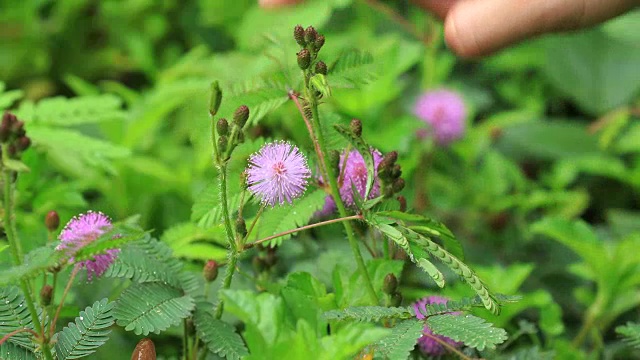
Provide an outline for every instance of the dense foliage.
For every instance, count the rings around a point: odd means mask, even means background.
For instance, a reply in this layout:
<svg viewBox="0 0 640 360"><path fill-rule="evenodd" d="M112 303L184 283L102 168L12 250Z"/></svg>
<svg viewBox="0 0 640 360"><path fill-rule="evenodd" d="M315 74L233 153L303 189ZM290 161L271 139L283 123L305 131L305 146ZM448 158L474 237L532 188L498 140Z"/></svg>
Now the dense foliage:
<svg viewBox="0 0 640 360"><path fill-rule="evenodd" d="M0 123L3 237L0 241L0 360L21 359L206 359L402 359L443 358L540 359L626 359L640 356L640 105L640 11L636 11L587 31L543 37L481 60L460 60L445 48L440 23L405 1L318 0L278 10L262 10L255 1L88 1L9 1L0 8Z"/></svg>

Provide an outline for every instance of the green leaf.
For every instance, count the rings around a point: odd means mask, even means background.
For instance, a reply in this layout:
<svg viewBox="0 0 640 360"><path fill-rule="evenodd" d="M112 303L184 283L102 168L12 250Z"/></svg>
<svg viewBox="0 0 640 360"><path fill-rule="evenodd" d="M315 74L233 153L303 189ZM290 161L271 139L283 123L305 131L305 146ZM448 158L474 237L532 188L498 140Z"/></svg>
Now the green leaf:
<svg viewBox="0 0 640 360"><path fill-rule="evenodd" d="M186 222L174 226L165 231L162 236L161 241L171 247L175 257L185 257L190 259L205 260L214 259L218 261L224 260L227 254L226 247L226 233L223 226L221 225L206 229L191 222Z"/></svg>
<svg viewBox="0 0 640 360"><path fill-rule="evenodd" d="M321 74L316 74L309 79L310 83L313 88L322 94L322 96L326 97L330 97L331 95L331 88L329 84L325 75Z"/></svg>
<svg viewBox="0 0 640 360"><path fill-rule="evenodd" d="M0 111L10 107L13 103L22 98L24 94L22 90L16 90L6 91L6 84L0 80Z"/></svg>
<svg viewBox="0 0 640 360"><path fill-rule="evenodd" d="M227 323L217 319L208 312L201 309L206 306L198 306L194 314L193 320L200 338L207 346L210 351L220 356L231 360L240 359L245 356L249 355L248 351L245 346L242 338L238 335L233 327Z"/></svg>
<svg viewBox="0 0 640 360"><path fill-rule="evenodd" d="M626 342L631 346L637 349L640 349L640 324L628 322L626 325L616 327L615 332L623 336L625 342Z"/></svg>
<svg viewBox="0 0 640 360"><path fill-rule="evenodd" d="M373 56L369 53L355 49L343 52L335 62L330 65L329 72L329 82L333 87L350 88L356 87L372 82L376 77L373 66Z"/></svg>
<svg viewBox="0 0 640 360"><path fill-rule="evenodd" d="M500 328L495 328L491 323L487 323L484 319L467 314L463 315L456 315L446 314L428 317L426 321L433 333L451 338L456 341L462 342L467 346L475 348L481 351L486 348L495 349L496 345L503 343L508 338L505 330Z"/></svg>
<svg viewBox="0 0 640 360"><path fill-rule="evenodd" d="M361 136L356 136L350 129L343 125L337 124L334 127L338 133L348 140L351 144L362 156L367 167L367 182L365 192L363 198L367 200L375 179L376 172L373 153L372 152L372 148L365 142Z"/></svg>
<svg viewBox="0 0 640 360"><path fill-rule="evenodd" d="M427 273L441 289L445 286L445 282L444 275L437 269L433 263L428 260L424 258L419 258L416 264Z"/></svg>
<svg viewBox="0 0 640 360"><path fill-rule="evenodd" d="M6 341L0 345L0 360L35 360L37 359L34 353L29 349L15 344L10 341Z"/></svg>
<svg viewBox="0 0 640 360"><path fill-rule="evenodd" d="M139 283L163 281L173 286L179 287L180 283L179 275L172 266L167 266L167 263L153 256L148 256L144 249L134 246L130 246L121 251L114 262L105 272L102 276L113 278L127 278Z"/></svg>
<svg viewBox="0 0 640 360"><path fill-rule="evenodd" d="M93 353L109 339L108 335L111 331L107 329L115 322L112 313L114 302L109 303L107 298L96 302L91 306L80 312L79 316L59 333L55 347L58 360L75 359L85 357Z"/></svg>
<svg viewBox="0 0 640 360"><path fill-rule="evenodd" d="M7 169L12 170L18 172L29 172L30 170L28 166L22 162L18 160L10 159L2 159L3 164Z"/></svg>
<svg viewBox="0 0 640 360"><path fill-rule="evenodd" d="M348 321L371 322L378 322L385 319L406 319L414 317L414 315L408 307L393 307L371 306L365 306L363 307L350 307L340 310L331 310L324 313L325 319L329 321Z"/></svg>
<svg viewBox="0 0 640 360"><path fill-rule="evenodd" d="M125 118L125 113L122 109L122 102L118 97L108 94L70 98L56 97L44 99L34 105L27 103L23 104L18 112L19 116L29 122L40 124L63 126L71 126L89 123L95 123L104 121L121 120Z"/></svg>
<svg viewBox="0 0 640 360"><path fill-rule="evenodd" d="M287 102L288 100L287 86L283 83L257 80L244 86L235 86L235 88L224 91L223 101L218 113L218 118L223 118L232 119L235 111L239 106L244 105L248 106L250 110L248 119L244 128L257 125L260 120L269 113L274 111Z"/></svg>
<svg viewBox="0 0 640 360"><path fill-rule="evenodd" d="M374 344L375 353L380 354L386 359L397 360L407 359L410 353L414 348L418 339L422 334L425 325L420 321L414 320L407 320L399 323L391 329L391 333Z"/></svg>
<svg viewBox="0 0 640 360"><path fill-rule="evenodd" d="M46 246L35 249L26 255L22 265L18 266L14 266L6 270L0 271L0 286L15 283L21 280L33 278L50 268L60 265L64 257L63 253L54 249L53 246Z"/></svg>
<svg viewBox="0 0 640 360"><path fill-rule="evenodd" d="M15 330L24 328L29 329L33 329L33 324L24 298L19 288L11 286L0 288L0 338L9 333ZM9 337L8 342L27 349L33 349L34 345L31 339L31 334L28 332L22 332Z"/></svg>
<svg viewBox="0 0 640 360"><path fill-rule="evenodd" d="M295 200L293 204L287 204L278 206L264 211L257 228L258 232L257 234L258 238L262 238L273 235L302 226L307 224L315 212L322 208L326 195L323 190L317 190L299 199ZM274 239L270 243L272 247L280 244L285 240L291 238L291 234Z"/></svg>
<svg viewBox="0 0 640 360"><path fill-rule="evenodd" d="M114 311L114 315L117 320L117 324L124 327L126 331L133 331L137 335L141 334L145 336L152 332L158 334L173 325L177 325L181 320L189 316L195 305L193 299L180 290L160 282L148 282L150 283L134 284L125 290L117 301Z"/></svg>

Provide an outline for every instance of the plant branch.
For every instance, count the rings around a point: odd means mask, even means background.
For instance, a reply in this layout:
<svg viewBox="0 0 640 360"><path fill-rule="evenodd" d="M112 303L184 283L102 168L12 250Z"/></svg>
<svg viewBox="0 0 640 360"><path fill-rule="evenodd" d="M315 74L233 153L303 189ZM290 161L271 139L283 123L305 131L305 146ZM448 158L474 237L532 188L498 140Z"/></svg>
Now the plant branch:
<svg viewBox="0 0 640 360"><path fill-rule="evenodd" d="M80 269L80 265L75 265L74 268L66 285L61 299L50 327L49 334L49 338L53 335L55 331L57 321L59 317L60 312L62 308L66 297L69 291L75 277Z"/></svg>
<svg viewBox="0 0 640 360"><path fill-rule="evenodd" d="M318 142L314 134L313 127L309 119L306 117L303 106L301 104L298 98L298 94L291 90L288 94L289 98L293 100L301 115L305 123L311 139L313 143L316 154L319 160L319 166L320 172L323 178L327 178L328 175L325 167L324 156L321 150Z"/></svg>
<svg viewBox="0 0 640 360"><path fill-rule="evenodd" d="M470 360L472 359L445 341L441 339L437 336L426 333L423 333L423 336L429 337L431 339L437 342L445 348L459 356L461 359Z"/></svg>
<svg viewBox="0 0 640 360"><path fill-rule="evenodd" d="M29 332L37 338L39 335L39 334L32 330L27 328L21 328L23 329L18 329L11 332L7 334L0 339L0 345L1 345L11 337L19 333L24 332Z"/></svg>
<svg viewBox="0 0 640 360"><path fill-rule="evenodd" d="M335 223L348 221L353 220L362 220L364 216L360 215L355 215L324 221L304 226L294 229L286 231L267 237L245 245L243 250L247 250L257 245L274 239L283 236L295 233L313 228Z"/></svg>
<svg viewBox="0 0 640 360"><path fill-rule="evenodd" d="M228 262L223 281L222 289L229 289L230 287L232 278L235 271L236 266L239 254L236 250L229 253L230 258ZM222 316L224 308L224 302L221 296L219 294L218 299L218 303L216 309L216 318L220 319Z"/></svg>

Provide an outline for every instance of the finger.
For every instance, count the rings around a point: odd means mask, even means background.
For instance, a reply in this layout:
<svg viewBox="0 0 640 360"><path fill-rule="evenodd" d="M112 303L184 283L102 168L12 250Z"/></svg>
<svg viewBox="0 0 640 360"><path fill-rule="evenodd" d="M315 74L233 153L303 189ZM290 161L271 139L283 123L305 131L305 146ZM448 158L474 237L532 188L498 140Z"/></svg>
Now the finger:
<svg viewBox="0 0 640 360"><path fill-rule="evenodd" d="M543 33L576 29L595 24L620 14L638 5L637 0L464 0L458 2L449 10L445 22L445 38L450 48L462 57L472 57L486 55L514 43Z"/></svg>
<svg viewBox="0 0 640 360"><path fill-rule="evenodd" d="M445 19L446 15L451 8L458 0L413 0L417 5L437 15L441 19Z"/></svg>
<svg viewBox="0 0 640 360"><path fill-rule="evenodd" d="M260 0L258 1L260 6L266 8L274 8L283 6L296 4L302 2L302 0Z"/></svg>

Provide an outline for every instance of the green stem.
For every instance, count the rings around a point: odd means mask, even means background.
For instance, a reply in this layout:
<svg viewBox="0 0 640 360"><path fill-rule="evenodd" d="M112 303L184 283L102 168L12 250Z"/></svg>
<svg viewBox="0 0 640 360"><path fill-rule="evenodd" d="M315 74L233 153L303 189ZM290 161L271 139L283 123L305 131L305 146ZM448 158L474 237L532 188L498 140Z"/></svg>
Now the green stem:
<svg viewBox="0 0 640 360"><path fill-rule="evenodd" d="M366 288L372 304L378 305L379 300L373 286L361 253L357 240L354 236L352 227L350 222L344 221L343 225L347 234L347 237L358 267L358 269L365 282ZM312 114L312 122L321 151L325 156L319 160L323 162L328 153L320 125L317 100L314 94L307 87L306 94ZM348 216L347 211L342 199L339 194L339 188L334 170L324 162L324 166L327 172L332 194L340 215L343 218Z"/></svg>
<svg viewBox="0 0 640 360"><path fill-rule="evenodd" d="M183 359L185 360L189 360L189 345L188 336L187 319L183 320L183 333L184 331L183 338Z"/></svg>
<svg viewBox="0 0 640 360"><path fill-rule="evenodd" d="M225 275L223 281L223 289L229 289L231 284L232 279L235 269L239 255L234 249L230 254L230 258L226 268ZM222 316L224 308L224 303L219 293L218 302L216 312L216 318L220 319Z"/></svg>
<svg viewBox="0 0 640 360"><path fill-rule="evenodd" d="M5 232L14 258L14 262L16 266L22 265L22 252L14 230L13 219L13 206L11 176L11 172L6 169L2 169L2 173L4 185L4 199L3 203L4 209L4 222ZM52 360L53 358L49 345L49 337L44 335L43 329L41 325L30 288L29 283L25 280L20 280L20 287L22 291L34 326L35 332L43 336L42 343L42 349L45 359ZM3 150L3 156L8 153L6 147Z"/></svg>

